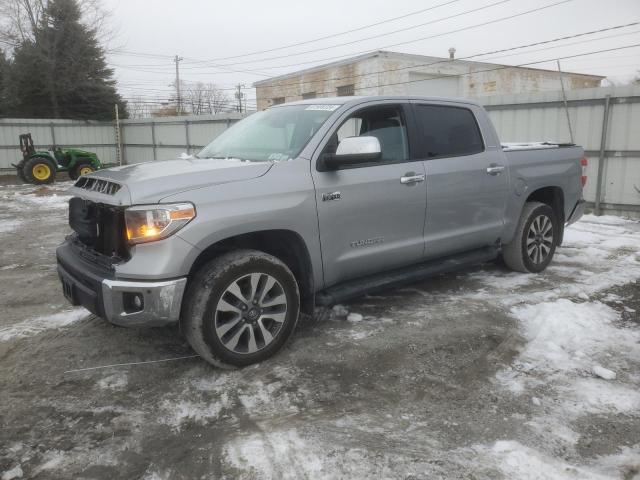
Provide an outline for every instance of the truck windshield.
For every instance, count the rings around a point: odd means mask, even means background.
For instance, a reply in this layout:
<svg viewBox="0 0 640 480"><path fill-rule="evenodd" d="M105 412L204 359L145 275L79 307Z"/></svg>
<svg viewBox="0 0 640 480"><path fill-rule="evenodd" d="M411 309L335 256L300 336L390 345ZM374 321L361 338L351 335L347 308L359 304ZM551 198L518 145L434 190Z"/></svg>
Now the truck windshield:
<svg viewBox="0 0 640 480"><path fill-rule="evenodd" d="M235 158L252 161L285 161L295 158L321 126L340 105L315 105L304 104L278 107L255 113L234 125L219 136L196 156L202 158Z"/></svg>

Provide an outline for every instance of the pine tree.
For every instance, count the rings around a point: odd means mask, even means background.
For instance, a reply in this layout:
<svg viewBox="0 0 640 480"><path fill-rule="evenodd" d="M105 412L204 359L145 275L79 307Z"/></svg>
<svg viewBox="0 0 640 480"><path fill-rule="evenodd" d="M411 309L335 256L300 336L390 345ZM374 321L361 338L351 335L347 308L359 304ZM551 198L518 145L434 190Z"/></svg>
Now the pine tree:
<svg viewBox="0 0 640 480"><path fill-rule="evenodd" d="M76 0L50 0L32 40L24 41L14 52L13 66L8 84L8 93L11 115L35 118L69 118L107 120L113 118L114 104L118 103L121 115L126 118L126 106L116 91L113 70L107 67L104 52L97 39L97 31L82 24L80 10Z"/></svg>

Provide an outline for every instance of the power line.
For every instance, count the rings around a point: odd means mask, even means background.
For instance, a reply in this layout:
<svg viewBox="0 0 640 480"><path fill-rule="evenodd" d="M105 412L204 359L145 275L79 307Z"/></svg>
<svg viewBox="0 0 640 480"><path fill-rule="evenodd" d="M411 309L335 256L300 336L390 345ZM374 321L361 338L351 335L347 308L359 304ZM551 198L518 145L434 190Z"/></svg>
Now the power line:
<svg viewBox="0 0 640 480"><path fill-rule="evenodd" d="M422 23L405 27L388 32L382 33L359 39L300 52L265 58L243 62L232 63L227 65L233 65L245 63L252 63L265 61L302 55L315 52L353 44L402 32L429 25L483 10L494 6L512 1L513 0L500 0L491 4L452 15ZM200 63L206 63L221 60L245 57L254 54L245 54L230 57L216 58L207 61L197 62ZM260 52L258 53L264 53L283 49L289 47L282 47ZM291 45L292 47L314 42L309 41ZM429 10L454 2L449 2L425 10ZM327 36L322 39L330 38L333 36ZM386 22L380 22L379 24Z"/></svg>
<svg viewBox="0 0 640 480"><path fill-rule="evenodd" d="M464 27L412 40L400 42L376 48L375 50L394 47L408 44L443 36L484 26L519 17L550 8L573 1L574 0L562 0L554 3L515 14L469 26ZM184 66L183 69L224 68L241 64L256 63L272 60L278 58L289 57L308 53L319 50L317 49L294 54L255 60L241 62L221 64L215 64L210 61L193 59L186 57L185 61L189 63L202 63L207 65ZM343 58L369 52L371 49L358 52L291 64L266 67L261 68L274 69L285 68ZM412 27L414 28L485 9L512 0L500 0L498 2L474 9L463 12L452 16L439 19ZM141 56L153 58L164 58L167 57L163 55L134 52L120 50L114 52L126 53L133 56ZM269 77L274 75L266 74L256 70L239 71L235 73L243 73L258 74ZM326 47L323 49L341 47L358 41L353 41L334 45L330 47ZM398 30L390 33L396 33L402 30Z"/></svg>
<svg viewBox="0 0 640 480"><path fill-rule="evenodd" d="M635 30L635 31L614 35L605 36L593 39L589 39L576 42L567 43L562 45L559 45L532 50L525 52L518 53L506 55L500 55L500 56L483 59L483 61L496 59L514 56L515 55L519 55L533 53L559 48L563 48L568 46L572 46L612 38L631 35L635 34L640 33L640 30ZM624 27L633 25L640 24L640 22L636 22L635 24L624 25ZM598 31L595 32L599 34L602 30ZM619 28L617 27L612 27L612 29Z"/></svg>
<svg viewBox="0 0 640 480"><path fill-rule="evenodd" d="M439 37L501 22L540 11L573 1L574 0L562 0L554 3L515 14L484 22L415 39L382 46L375 49L378 50L405 45ZM233 66L250 63L257 63L271 60L279 58L285 58L314 52L315 51L344 46L357 41L333 45L320 49L310 50L298 53L287 55L256 60L231 63L215 64L218 67L224 67ZM347 55L342 55L324 58L320 60L314 60L292 64L267 67L271 69L282 68L301 65L351 56L357 55L369 52L371 50L363 50L365 51L354 52ZM469 13L491 7L509 0L501 0L501 1L482 7L465 12L463 14ZM206 68L206 66L192 66L184 68L192 69L201 68ZM421 25L437 22L444 19L439 19ZM452 18L447 16L445 19Z"/></svg>
<svg viewBox="0 0 640 480"><path fill-rule="evenodd" d="M203 60L203 62L212 62L221 60L225 60L261 54L309 44L336 37L345 35L395 21L436 9L451 4L456 3L461 0L450 0L450 1L412 12L399 16L387 19L352 29L304 41L264 50L250 52L226 57L219 57L207 60Z"/></svg>

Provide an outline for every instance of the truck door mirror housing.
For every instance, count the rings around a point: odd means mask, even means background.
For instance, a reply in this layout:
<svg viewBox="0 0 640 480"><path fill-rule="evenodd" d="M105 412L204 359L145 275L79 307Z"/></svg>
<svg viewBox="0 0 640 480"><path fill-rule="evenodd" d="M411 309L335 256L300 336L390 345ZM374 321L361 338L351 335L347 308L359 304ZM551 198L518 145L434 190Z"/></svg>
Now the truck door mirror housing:
<svg viewBox="0 0 640 480"><path fill-rule="evenodd" d="M359 136L357 137L346 137L339 143L335 154L327 154L323 155L323 160L324 166L328 169L337 169L343 166L354 165L376 161L381 157L381 146L378 138L371 136Z"/></svg>

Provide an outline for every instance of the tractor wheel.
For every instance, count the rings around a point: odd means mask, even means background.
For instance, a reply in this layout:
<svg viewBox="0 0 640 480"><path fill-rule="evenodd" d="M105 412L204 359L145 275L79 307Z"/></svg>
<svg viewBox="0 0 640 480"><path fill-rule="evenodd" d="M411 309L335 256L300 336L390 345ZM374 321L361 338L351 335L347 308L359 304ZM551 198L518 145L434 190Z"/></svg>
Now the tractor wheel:
<svg viewBox="0 0 640 480"><path fill-rule="evenodd" d="M56 174L56 165L51 159L44 157L31 157L25 161L23 168L23 174L27 183L38 184L46 184L54 182Z"/></svg>
<svg viewBox="0 0 640 480"><path fill-rule="evenodd" d="M91 163L85 160L80 160L82 161L78 161L74 168L72 173L73 177L72 176L73 181L81 176L94 172L95 168L91 164Z"/></svg>

